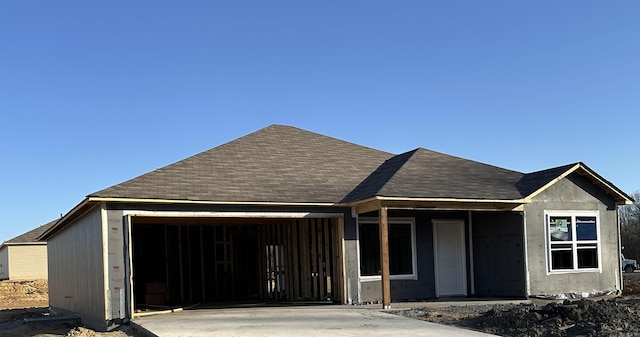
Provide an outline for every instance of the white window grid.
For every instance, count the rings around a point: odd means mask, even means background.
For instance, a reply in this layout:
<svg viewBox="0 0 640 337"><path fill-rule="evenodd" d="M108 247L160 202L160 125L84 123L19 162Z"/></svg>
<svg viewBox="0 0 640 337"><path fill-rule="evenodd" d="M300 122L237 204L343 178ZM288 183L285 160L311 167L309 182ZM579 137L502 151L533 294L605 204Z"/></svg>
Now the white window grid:
<svg viewBox="0 0 640 337"><path fill-rule="evenodd" d="M545 222L544 224L546 240L547 274L579 273L586 272L602 272L600 222L599 211L571 210L563 210L555 211L545 211ZM572 241L551 241L550 222L551 217L566 217L571 218L571 225ZM578 217L595 217L596 225L596 240L578 240L576 230ZM572 251L573 269L552 269L552 261L551 252L554 251ZM578 268L578 250L583 249L593 249L595 247L597 251L597 268ZM555 244L556 248L553 247Z"/></svg>

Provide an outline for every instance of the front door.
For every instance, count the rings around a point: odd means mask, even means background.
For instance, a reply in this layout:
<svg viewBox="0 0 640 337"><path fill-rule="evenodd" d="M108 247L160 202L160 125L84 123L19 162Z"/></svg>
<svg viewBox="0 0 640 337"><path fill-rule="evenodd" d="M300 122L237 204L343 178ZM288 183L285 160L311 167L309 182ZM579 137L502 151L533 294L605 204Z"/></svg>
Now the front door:
<svg viewBox="0 0 640 337"><path fill-rule="evenodd" d="M437 297L446 296L467 295L466 267L464 227L464 220L433 220L435 272L436 293Z"/></svg>

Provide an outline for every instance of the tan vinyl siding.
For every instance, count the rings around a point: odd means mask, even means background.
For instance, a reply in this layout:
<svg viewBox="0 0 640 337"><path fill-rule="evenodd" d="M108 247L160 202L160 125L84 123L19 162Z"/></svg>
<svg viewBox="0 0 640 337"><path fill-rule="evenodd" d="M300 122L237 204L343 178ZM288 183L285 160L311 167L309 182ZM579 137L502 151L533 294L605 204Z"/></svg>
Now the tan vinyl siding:
<svg viewBox="0 0 640 337"><path fill-rule="evenodd" d="M0 248L0 280L4 280L9 278L8 261L8 246L4 246Z"/></svg>
<svg viewBox="0 0 640 337"><path fill-rule="evenodd" d="M83 323L100 329L105 327L105 295L102 221L100 208L95 208L48 240L49 272L49 300L50 306L74 312L81 316Z"/></svg>
<svg viewBox="0 0 640 337"><path fill-rule="evenodd" d="M16 245L8 246L8 254L9 276L12 280L28 279L47 278L47 248L46 244L38 244L30 245Z"/></svg>

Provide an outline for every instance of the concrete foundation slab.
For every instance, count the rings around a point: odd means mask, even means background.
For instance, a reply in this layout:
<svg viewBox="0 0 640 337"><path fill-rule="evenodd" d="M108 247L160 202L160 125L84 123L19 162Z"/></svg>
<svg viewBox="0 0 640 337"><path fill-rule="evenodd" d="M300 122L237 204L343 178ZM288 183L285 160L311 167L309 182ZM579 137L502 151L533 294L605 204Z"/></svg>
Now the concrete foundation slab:
<svg viewBox="0 0 640 337"><path fill-rule="evenodd" d="M462 336L491 336L483 333L406 318L371 309L349 306L298 306L294 307L273 307L189 310L162 315L134 318L133 323L160 337L199 336L243 337L258 336L330 336L334 337L347 336Z"/></svg>

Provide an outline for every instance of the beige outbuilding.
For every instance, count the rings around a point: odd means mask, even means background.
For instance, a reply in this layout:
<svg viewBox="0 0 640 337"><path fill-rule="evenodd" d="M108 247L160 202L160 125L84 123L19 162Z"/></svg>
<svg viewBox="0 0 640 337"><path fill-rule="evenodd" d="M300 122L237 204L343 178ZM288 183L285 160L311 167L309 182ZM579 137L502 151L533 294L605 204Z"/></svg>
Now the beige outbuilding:
<svg viewBox="0 0 640 337"><path fill-rule="evenodd" d="M46 241L38 241L37 238L44 232L56 223L57 219L46 224L6 241L0 245L0 280L8 280L47 279L48 275L47 245Z"/></svg>

